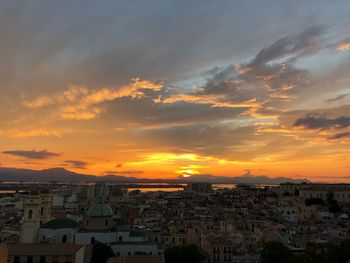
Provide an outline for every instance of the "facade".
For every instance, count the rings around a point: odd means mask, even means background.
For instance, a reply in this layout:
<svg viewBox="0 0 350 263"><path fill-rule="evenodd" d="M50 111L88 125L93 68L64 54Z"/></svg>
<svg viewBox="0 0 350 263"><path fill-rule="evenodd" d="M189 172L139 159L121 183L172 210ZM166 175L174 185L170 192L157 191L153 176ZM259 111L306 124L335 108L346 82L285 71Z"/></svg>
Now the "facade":
<svg viewBox="0 0 350 263"><path fill-rule="evenodd" d="M110 245L113 251L117 256L121 256L136 255L140 253L146 254L149 255L161 255L165 252L164 251L160 245L156 243L146 242L118 242Z"/></svg>
<svg viewBox="0 0 350 263"><path fill-rule="evenodd" d="M41 206L42 200L41 200L39 195L31 195L24 201L23 221L21 229L20 238L20 242L25 243L32 243L36 241L37 239L37 232L40 226L41 216Z"/></svg>
<svg viewBox="0 0 350 263"><path fill-rule="evenodd" d="M133 255L131 256L127 256L115 257L108 259L107 263L165 263L165 261L164 256L146 255Z"/></svg>
<svg viewBox="0 0 350 263"><path fill-rule="evenodd" d="M305 198L305 199L310 198L319 198L323 200L323 201L327 201L327 196L329 196L329 193L333 193L333 199L339 203L350 204L350 184L322 184L304 183L300 184L284 183L279 186L274 190L280 195L296 195Z"/></svg>
<svg viewBox="0 0 350 263"><path fill-rule="evenodd" d="M258 263L259 259L254 252L253 256L249 254L250 250L245 246L245 242L243 235L237 233L229 232L223 232L219 233L215 232L210 232L206 234L202 234L201 244L201 248L206 254L208 258L209 263L215 262L226 263L224 262L245 263Z"/></svg>
<svg viewBox="0 0 350 263"><path fill-rule="evenodd" d="M23 244L19 243L9 247L9 252L8 263L26 263L30 262L37 263L41 262L52 263L84 263L84 258L85 254L84 251L85 247L80 245L72 244Z"/></svg>
<svg viewBox="0 0 350 263"><path fill-rule="evenodd" d="M40 227L38 235L38 242L55 243L74 243L74 239L76 231L79 229L79 224L75 221L71 219L67 218L59 218L57 219L53 219L48 222Z"/></svg>
<svg viewBox="0 0 350 263"><path fill-rule="evenodd" d="M8 261L8 246L5 244L0 244L0 262L3 263L7 263Z"/></svg>
<svg viewBox="0 0 350 263"><path fill-rule="evenodd" d="M20 238L20 242L25 243L32 243L37 241L37 234L41 224L46 223L51 219L51 213L52 197L50 194L46 193L39 194L38 192L34 192L28 196L28 198L24 201L23 208L23 221L21 229Z"/></svg>
<svg viewBox="0 0 350 263"><path fill-rule="evenodd" d="M200 193L209 193L213 191L211 183L191 183L187 184L186 190L195 192Z"/></svg>
<svg viewBox="0 0 350 263"><path fill-rule="evenodd" d="M112 228L113 224L113 211L109 205L101 202L100 202L93 206L87 211L84 222L84 228L87 230L107 230Z"/></svg>

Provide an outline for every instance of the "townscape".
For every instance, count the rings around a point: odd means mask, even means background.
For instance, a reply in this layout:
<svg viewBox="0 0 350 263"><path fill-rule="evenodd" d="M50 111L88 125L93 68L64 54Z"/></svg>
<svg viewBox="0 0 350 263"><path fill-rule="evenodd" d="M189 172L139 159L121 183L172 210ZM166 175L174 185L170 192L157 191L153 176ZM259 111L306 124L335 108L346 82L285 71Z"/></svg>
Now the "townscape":
<svg viewBox="0 0 350 263"><path fill-rule="evenodd" d="M167 262L167 253L186 253L180 249L190 248L201 257L199 262L208 262L257 263L262 261L261 254L267 244L282 243L294 257L311 253L317 254L328 250L349 238L350 222L350 185L344 184L283 183L277 186L266 186L240 185L223 188L214 188L210 183L191 183L176 191L169 191L165 188L159 191L145 191L126 189L122 185L101 183L91 184L59 184L44 188L36 187L27 192L4 193L0 200L1 214L1 262L18 263L70 262L81 263L93 262L93 258L98 256L99 260L94 262ZM109 252L100 252L94 248L100 246Z"/></svg>

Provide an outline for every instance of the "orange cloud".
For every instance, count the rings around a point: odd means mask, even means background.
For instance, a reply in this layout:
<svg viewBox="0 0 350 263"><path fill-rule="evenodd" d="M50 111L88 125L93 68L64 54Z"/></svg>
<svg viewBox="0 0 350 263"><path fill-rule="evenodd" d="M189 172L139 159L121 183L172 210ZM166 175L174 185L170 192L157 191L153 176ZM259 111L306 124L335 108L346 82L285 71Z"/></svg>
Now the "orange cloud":
<svg viewBox="0 0 350 263"><path fill-rule="evenodd" d="M260 106L259 102L258 104L255 98L244 102L237 103L225 102L225 96L221 95L205 95L205 96L186 94L178 94L162 100L162 102L168 104L183 101L181 102L186 102L198 104L210 104L214 107L240 108L251 108Z"/></svg>
<svg viewBox="0 0 350 263"><path fill-rule="evenodd" d="M336 45L336 50L339 51L345 51L350 49L350 40L344 40L340 42Z"/></svg>
<svg viewBox="0 0 350 263"><path fill-rule="evenodd" d="M146 80L140 80L139 78L135 78L131 84L120 88L110 87L105 87L94 90L90 90L86 87L78 86L71 86L62 93L51 96L41 96L33 100L24 102L23 105L28 108L39 108L51 105L59 104L58 115L64 119L89 120L94 118L103 112L102 103L124 97L141 98L145 96L143 90L150 90L159 91L163 88L163 83L158 83Z"/></svg>
<svg viewBox="0 0 350 263"><path fill-rule="evenodd" d="M66 130L65 132L53 130L37 129L29 129L27 130L18 130L0 131L0 135L5 136L12 138L21 138L40 137L58 137L56 138L62 137L63 133L66 133Z"/></svg>

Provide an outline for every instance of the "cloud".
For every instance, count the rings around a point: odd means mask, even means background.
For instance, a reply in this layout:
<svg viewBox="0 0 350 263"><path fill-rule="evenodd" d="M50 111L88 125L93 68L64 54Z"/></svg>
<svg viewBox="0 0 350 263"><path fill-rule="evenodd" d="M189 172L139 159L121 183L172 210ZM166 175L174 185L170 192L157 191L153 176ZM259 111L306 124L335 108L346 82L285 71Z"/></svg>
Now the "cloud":
<svg viewBox="0 0 350 263"><path fill-rule="evenodd" d="M215 107L239 108L248 108L257 107L261 105L257 103L255 99L252 99L248 101L233 103L229 102L225 102L222 95L209 95L211 96L205 95L205 96L186 94L179 94L163 100L160 102L167 103L173 103L181 101L190 103L201 104L209 104L214 106Z"/></svg>
<svg viewBox="0 0 350 263"><path fill-rule="evenodd" d="M335 47L337 51L345 51L350 49L350 39L346 39L339 41L336 45L336 47Z"/></svg>
<svg viewBox="0 0 350 263"><path fill-rule="evenodd" d="M11 138L20 138L39 137L55 137L59 138L62 137L62 132L50 130L38 129L35 129L31 130L13 130L6 132L6 135L10 137Z"/></svg>
<svg viewBox="0 0 350 263"><path fill-rule="evenodd" d="M295 127L302 127L306 129L318 129L322 130L333 129L340 129L345 128L350 126L350 117L346 117L344 116L333 119L331 119L317 113L312 113L308 114L304 117L296 120L294 124Z"/></svg>
<svg viewBox="0 0 350 263"><path fill-rule="evenodd" d="M32 100L27 100L23 102L23 105L28 108L40 108L52 105L58 105L58 114L61 118L65 119L88 120L95 118L103 112L103 103L125 97L129 97L133 99L139 99L146 96L146 90L159 91L163 88L163 84L146 80L141 80L138 78L134 78L132 83L126 86L120 88L108 87L99 88L94 90L91 90L86 87L78 86L71 86L66 90L61 93L56 94L52 96L41 96Z"/></svg>
<svg viewBox="0 0 350 263"><path fill-rule="evenodd" d="M290 35L286 37L280 39L275 42L270 46L261 50L252 62L251 64L256 65L263 65L274 60L282 58L286 56L293 55L288 60L294 59L303 55L314 52L317 48L318 40L320 36L325 33L325 28L322 26L313 26L308 28L300 33L295 35Z"/></svg>
<svg viewBox="0 0 350 263"><path fill-rule="evenodd" d="M349 96L349 94L342 94L333 98L328 99L324 102L326 102L330 103L337 102L344 99L345 98Z"/></svg>
<svg viewBox="0 0 350 263"><path fill-rule="evenodd" d="M70 164L75 168L80 169L86 169L88 167L89 163L84 161L76 160L66 160L63 162Z"/></svg>
<svg viewBox="0 0 350 263"><path fill-rule="evenodd" d="M345 132L343 133L339 133L334 135L329 138L331 140L333 140L345 138L350 138L350 132Z"/></svg>
<svg viewBox="0 0 350 263"><path fill-rule="evenodd" d="M48 159L48 158L60 156L61 154L53 152L50 152L45 149L41 151L31 150L32 151L22 150L4 151L1 153L6 154L13 155L22 157L30 159Z"/></svg>
<svg viewBox="0 0 350 263"><path fill-rule="evenodd" d="M252 108L259 109L270 104L296 99L295 92L299 89L309 86L312 82L310 73L306 70L295 67L295 61L300 58L315 53L319 51L319 41L320 37L326 30L323 26L310 27L298 34L293 34L276 41L266 48L261 49L258 53L251 61L242 64L230 65L222 69L216 67L212 70L205 73L205 75L212 74L212 76L206 80L206 84L189 93L172 94L159 101L166 103L173 103L182 101L197 104L208 104L214 107L237 107L246 108L247 113Z"/></svg>
<svg viewBox="0 0 350 263"><path fill-rule="evenodd" d="M145 172L141 170L126 170L124 171L105 171L104 174L113 175L135 175L142 174Z"/></svg>

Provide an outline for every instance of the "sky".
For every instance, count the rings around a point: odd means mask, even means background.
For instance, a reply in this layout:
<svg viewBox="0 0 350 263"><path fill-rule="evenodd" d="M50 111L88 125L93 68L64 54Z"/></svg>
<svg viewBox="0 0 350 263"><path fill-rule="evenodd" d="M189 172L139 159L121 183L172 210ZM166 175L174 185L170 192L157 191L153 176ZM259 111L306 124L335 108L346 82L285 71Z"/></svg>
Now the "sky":
<svg viewBox="0 0 350 263"><path fill-rule="evenodd" d="M84 0L66 1L32 1L2 0L0 7L0 167L39 169L62 167L75 172L98 175L112 174L145 178L176 178L205 175L228 176L253 175L282 176L320 181L345 182L350 180L350 1L304 1L300 0L286 1L177 0L95 1Z"/></svg>

